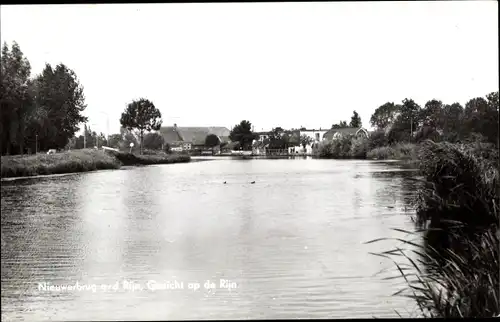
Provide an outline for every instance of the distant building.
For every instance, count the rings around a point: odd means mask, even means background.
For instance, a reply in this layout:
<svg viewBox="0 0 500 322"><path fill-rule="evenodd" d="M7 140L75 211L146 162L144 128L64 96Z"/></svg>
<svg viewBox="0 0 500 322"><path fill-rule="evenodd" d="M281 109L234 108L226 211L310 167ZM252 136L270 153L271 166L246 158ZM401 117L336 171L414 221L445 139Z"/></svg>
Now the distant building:
<svg viewBox="0 0 500 322"><path fill-rule="evenodd" d="M365 128L347 127L345 128L336 128L328 130L324 135L324 139L330 141L338 139L345 135L352 135L356 137L363 137L367 138L369 136L368 132Z"/></svg>
<svg viewBox="0 0 500 322"><path fill-rule="evenodd" d="M323 128L315 129L307 129L303 128L299 130L299 136L300 138L305 135L311 139L311 143L307 144L305 148L305 150L301 143L299 143L300 145L295 148L295 151L299 151L299 153L303 153L310 154L312 153L314 148L318 146L320 142L324 140L324 135L329 131L326 129L321 129Z"/></svg>
<svg viewBox="0 0 500 322"><path fill-rule="evenodd" d="M323 140L323 137L326 132L328 132L328 129L322 129L320 128L319 130L313 129L303 129L299 130L300 132L300 136L301 138L304 134L305 135L309 137L315 142L319 142Z"/></svg>
<svg viewBox="0 0 500 322"><path fill-rule="evenodd" d="M225 127L178 127L176 123L174 126L166 126L160 128L159 133L163 136L165 143L168 143L173 151L187 151L195 149L205 149L205 141L207 136L211 134L217 135L221 143L229 143L230 130Z"/></svg>

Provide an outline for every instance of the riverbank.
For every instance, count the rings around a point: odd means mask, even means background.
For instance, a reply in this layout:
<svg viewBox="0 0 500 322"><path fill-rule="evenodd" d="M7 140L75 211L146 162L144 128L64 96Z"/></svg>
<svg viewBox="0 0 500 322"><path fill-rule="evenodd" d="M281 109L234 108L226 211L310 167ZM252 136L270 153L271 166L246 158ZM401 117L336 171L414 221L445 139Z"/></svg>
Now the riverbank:
<svg viewBox="0 0 500 322"><path fill-rule="evenodd" d="M114 169L118 169L122 166L150 165L157 164L166 164L190 162L191 160L190 156L184 155L169 155L165 154L147 155L137 155L121 152L108 151L89 149L82 149L47 155L47 154L26 155L4 156L1 157L1 178L24 177L31 176L85 172L99 170Z"/></svg>
<svg viewBox="0 0 500 322"><path fill-rule="evenodd" d="M422 185L418 192L415 221L416 229L424 232L424 245L416 245L412 240L404 241L411 250L392 250L379 254L395 261L399 272L403 275L408 284L407 294L416 301L422 316L447 318L452 317L491 317L500 315L499 268L499 248L500 244L499 211L500 202L499 189L498 152L494 147L479 143L469 144L453 144L446 142L436 143L428 141L421 143L418 157L421 161L419 167L420 173L423 177ZM418 255L418 261L424 267L417 266L404 251L411 252ZM392 255L407 259L408 263L396 262ZM412 274L408 268L414 268L419 274ZM421 233L409 233L414 237ZM402 268L406 270L404 274Z"/></svg>

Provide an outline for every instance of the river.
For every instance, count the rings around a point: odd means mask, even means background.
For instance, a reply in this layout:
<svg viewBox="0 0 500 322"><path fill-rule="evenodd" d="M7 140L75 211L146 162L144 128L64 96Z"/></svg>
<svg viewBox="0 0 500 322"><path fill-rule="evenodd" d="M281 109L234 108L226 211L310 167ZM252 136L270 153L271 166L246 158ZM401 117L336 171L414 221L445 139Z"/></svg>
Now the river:
<svg viewBox="0 0 500 322"><path fill-rule="evenodd" d="M411 219L413 212L409 203L415 193L415 184L408 178L415 174L396 164L371 161L299 159L265 159L241 160L218 158L211 161L129 168L50 177L3 181L1 189L1 226L2 240L1 263L2 320L15 321L79 320L210 319L350 318L397 317L395 309L403 316L414 311L415 303L410 299L391 295L405 285L400 279L384 280L377 272L387 269L398 275L393 263L368 253L383 251L400 244L391 241L364 244L373 238L405 236L390 229L415 229ZM76 289L56 289L69 286ZM165 288L152 290L153 286Z"/></svg>

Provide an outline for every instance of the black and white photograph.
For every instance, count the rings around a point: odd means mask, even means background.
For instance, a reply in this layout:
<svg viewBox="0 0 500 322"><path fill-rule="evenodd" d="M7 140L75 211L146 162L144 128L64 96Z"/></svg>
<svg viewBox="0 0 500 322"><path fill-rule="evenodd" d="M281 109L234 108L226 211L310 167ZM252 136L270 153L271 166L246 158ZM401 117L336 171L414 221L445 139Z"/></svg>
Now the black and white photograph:
<svg viewBox="0 0 500 322"><path fill-rule="evenodd" d="M283 2L226 2L7 4L0 6L1 71L0 104L1 194L1 321L91 321L436 318L500 318L499 44L498 1L359 1Z"/></svg>

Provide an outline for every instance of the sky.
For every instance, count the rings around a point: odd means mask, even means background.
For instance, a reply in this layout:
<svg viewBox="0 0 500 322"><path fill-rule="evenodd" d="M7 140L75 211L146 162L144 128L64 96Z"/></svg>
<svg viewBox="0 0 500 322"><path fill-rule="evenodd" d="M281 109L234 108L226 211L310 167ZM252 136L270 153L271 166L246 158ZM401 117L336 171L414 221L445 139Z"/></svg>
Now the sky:
<svg viewBox="0 0 500 322"><path fill-rule="evenodd" d="M221 3L181 4L16 5L0 6L1 41L10 44L15 40L32 65L32 76L41 73L46 63L53 65L63 63L75 72L84 88L87 107L85 111L92 129L110 134L119 132L119 119L127 104L137 98L148 98L162 113L163 125L194 126L224 126L230 128L244 119L250 121L258 132L280 126L284 128L328 128L342 120L349 122L354 109L360 114L364 126L370 128L369 120L375 109L386 102L399 102L410 97L423 106L428 100L439 99L446 103L458 102L464 104L471 98L485 95L499 89L498 1L397 2Z"/></svg>

